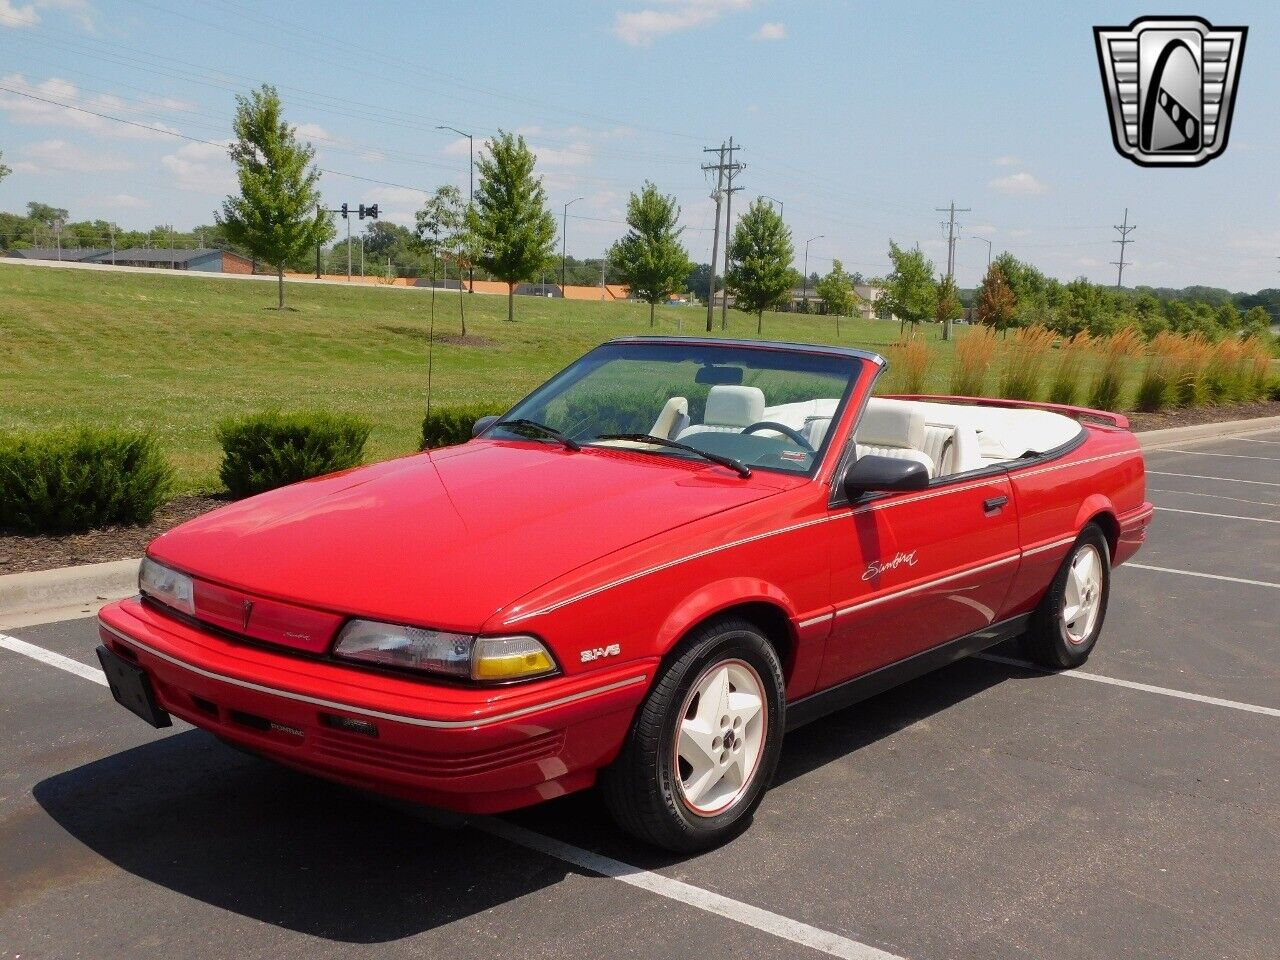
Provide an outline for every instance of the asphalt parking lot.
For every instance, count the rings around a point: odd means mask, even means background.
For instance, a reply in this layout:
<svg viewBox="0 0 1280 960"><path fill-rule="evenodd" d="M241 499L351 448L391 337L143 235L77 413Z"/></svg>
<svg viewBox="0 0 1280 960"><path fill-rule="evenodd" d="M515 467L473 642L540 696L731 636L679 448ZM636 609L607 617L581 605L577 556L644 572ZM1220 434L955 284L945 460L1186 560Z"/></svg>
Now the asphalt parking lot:
<svg viewBox="0 0 1280 960"><path fill-rule="evenodd" d="M1146 548L1116 573L1104 638L1080 675L1047 675L998 659L970 659L789 735L775 785L746 836L721 849L685 860L661 856L618 837L594 794L579 795L500 819L466 823L333 787L244 755L183 724L157 732L121 711L94 677L96 632L92 618L14 630L11 635L85 666L80 674L0 648L0 956L29 958L202 957L676 957L1053 958L1266 958L1280 953L1280 431L1150 453L1148 489L1158 510Z"/></svg>

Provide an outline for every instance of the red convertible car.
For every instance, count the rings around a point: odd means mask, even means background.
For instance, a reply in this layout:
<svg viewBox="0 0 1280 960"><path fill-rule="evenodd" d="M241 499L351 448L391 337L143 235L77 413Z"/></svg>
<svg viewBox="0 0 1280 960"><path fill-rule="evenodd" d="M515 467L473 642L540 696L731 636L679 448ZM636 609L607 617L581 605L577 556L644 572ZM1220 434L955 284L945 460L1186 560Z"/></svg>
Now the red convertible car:
<svg viewBox="0 0 1280 960"><path fill-rule="evenodd" d="M156 538L141 566L139 595L100 611L101 659L117 700L159 727L174 715L274 761L352 785L463 811L500 812L599 784L621 827L651 843L686 852L720 842L746 827L774 772L786 731L942 665L1020 635L1027 655L1049 668L1083 664L1104 625L1112 569L1139 549L1154 508L1145 500L1144 461L1124 418L1089 410L983 399L871 396L886 361L874 353L826 346L638 336L606 343L562 371L503 416L480 421L470 442L295 484L219 509Z"/></svg>

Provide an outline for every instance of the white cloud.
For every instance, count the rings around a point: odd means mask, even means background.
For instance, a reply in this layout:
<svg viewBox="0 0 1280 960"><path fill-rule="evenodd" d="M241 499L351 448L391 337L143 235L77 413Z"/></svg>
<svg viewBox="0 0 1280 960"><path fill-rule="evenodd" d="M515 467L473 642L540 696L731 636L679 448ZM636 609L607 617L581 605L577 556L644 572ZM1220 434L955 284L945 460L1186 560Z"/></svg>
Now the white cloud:
<svg viewBox="0 0 1280 960"><path fill-rule="evenodd" d="M5 74L0 83L30 96L0 93L0 110L13 122L24 125L64 127L119 139L167 139L164 134L177 132L175 128L146 116L152 112L184 109L188 106L185 102L171 98L146 98L132 102L110 94L84 95L75 84L55 76L37 83L30 82L23 74ZM66 108L70 106L125 118L144 127L122 124L93 114Z"/></svg>
<svg viewBox="0 0 1280 960"><path fill-rule="evenodd" d="M98 204L105 207L116 209L141 209L149 206L149 202L143 199L123 193L97 199Z"/></svg>
<svg viewBox="0 0 1280 960"><path fill-rule="evenodd" d="M1012 155L1006 155L995 158L993 163L998 166L1014 166L1021 165L1023 161L1019 157Z"/></svg>
<svg viewBox="0 0 1280 960"><path fill-rule="evenodd" d="M1047 186L1028 172L1017 172L1004 177L994 179L989 182L990 187L1005 193L1019 195L1031 195L1043 193L1047 190Z"/></svg>
<svg viewBox="0 0 1280 960"><path fill-rule="evenodd" d="M592 149L590 144L583 142L574 142L562 148L539 146L533 146L539 167L579 167L589 165L592 161Z"/></svg>
<svg viewBox="0 0 1280 960"><path fill-rule="evenodd" d="M617 12L613 30L624 42L634 46L647 46L660 37L706 25L718 19L726 11L742 10L750 7L752 0L656 0L661 5L636 11Z"/></svg>
<svg viewBox="0 0 1280 960"><path fill-rule="evenodd" d="M169 175L170 185L182 190L207 194L225 194L236 190L237 182L226 146L200 143L186 143L173 153L163 156L160 162Z"/></svg>
<svg viewBox="0 0 1280 960"><path fill-rule="evenodd" d="M471 152L471 142L466 138L460 138L453 140L442 149L442 152L448 156L469 157Z"/></svg>
<svg viewBox="0 0 1280 960"><path fill-rule="evenodd" d="M40 22L40 18L34 6L30 4L19 7L11 0L0 0L0 28L20 28L34 26Z"/></svg>
<svg viewBox="0 0 1280 960"><path fill-rule="evenodd" d="M62 11L77 22L80 27L87 32L96 33L96 11L89 0L35 0L35 5L41 9L50 9Z"/></svg>
<svg viewBox="0 0 1280 960"><path fill-rule="evenodd" d="M98 151L87 151L60 139L51 139L23 146L19 151L20 160L14 164L15 171L34 174L63 173L103 173L128 171L135 165L126 159L110 156Z"/></svg>
<svg viewBox="0 0 1280 960"><path fill-rule="evenodd" d="M762 24L753 36L753 39L768 41L778 41L786 39L787 35L785 24L782 22L767 22Z"/></svg>
<svg viewBox="0 0 1280 960"><path fill-rule="evenodd" d="M313 122L307 122L296 125L296 131L297 135L308 140L314 139L331 141L333 138L325 128L318 124Z"/></svg>

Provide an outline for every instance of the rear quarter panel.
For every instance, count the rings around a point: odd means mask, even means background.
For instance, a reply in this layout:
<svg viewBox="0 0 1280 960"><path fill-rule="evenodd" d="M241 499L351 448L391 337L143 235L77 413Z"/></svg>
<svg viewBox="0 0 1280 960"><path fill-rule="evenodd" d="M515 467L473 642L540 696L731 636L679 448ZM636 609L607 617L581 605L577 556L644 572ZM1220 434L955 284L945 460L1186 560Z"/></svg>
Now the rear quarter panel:
<svg viewBox="0 0 1280 960"><path fill-rule="evenodd" d="M1023 559L1009 596L1006 617L1028 612L1036 606L1083 526L1096 518L1113 546L1113 563L1123 562L1137 550L1150 517L1150 505L1145 500L1145 464L1134 434L1124 429L1086 424L1084 442L1058 459L1028 465L1009 471L1018 512Z"/></svg>

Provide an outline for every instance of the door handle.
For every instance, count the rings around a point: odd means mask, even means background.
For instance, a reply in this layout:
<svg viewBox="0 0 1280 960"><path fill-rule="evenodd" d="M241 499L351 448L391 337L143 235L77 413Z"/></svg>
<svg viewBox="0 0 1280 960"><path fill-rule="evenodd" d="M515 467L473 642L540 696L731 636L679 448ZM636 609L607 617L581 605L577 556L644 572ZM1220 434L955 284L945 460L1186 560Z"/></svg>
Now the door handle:
<svg viewBox="0 0 1280 960"><path fill-rule="evenodd" d="M983 504L984 512L991 513L998 511L1008 503L1008 496L1000 495L1002 496L993 497L985 500Z"/></svg>

